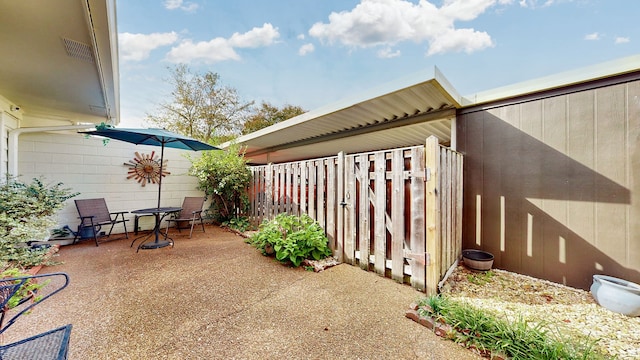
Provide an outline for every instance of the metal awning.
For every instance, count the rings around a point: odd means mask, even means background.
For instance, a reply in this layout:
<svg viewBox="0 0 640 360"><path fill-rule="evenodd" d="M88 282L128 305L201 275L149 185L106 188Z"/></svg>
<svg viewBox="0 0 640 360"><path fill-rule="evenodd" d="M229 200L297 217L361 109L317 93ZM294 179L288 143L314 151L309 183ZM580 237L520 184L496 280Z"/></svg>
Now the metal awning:
<svg viewBox="0 0 640 360"><path fill-rule="evenodd" d="M432 75L421 77L428 79L416 82L420 75L399 80L355 97L311 111L283 122L238 138L236 142L246 146L246 157L250 163L263 164L270 162L283 162L336 155L340 151L351 153L402 147L421 144L431 135L436 135L444 143L449 143L451 139L451 121L455 118L456 108L460 106L461 98L440 72L435 67ZM224 143L222 147L228 147L231 143Z"/></svg>

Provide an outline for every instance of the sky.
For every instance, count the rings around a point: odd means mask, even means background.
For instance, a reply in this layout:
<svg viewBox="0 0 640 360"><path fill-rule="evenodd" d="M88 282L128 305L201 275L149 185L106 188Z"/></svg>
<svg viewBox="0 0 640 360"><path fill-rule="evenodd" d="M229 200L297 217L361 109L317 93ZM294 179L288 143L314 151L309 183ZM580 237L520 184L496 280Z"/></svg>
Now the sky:
<svg viewBox="0 0 640 360"><path fill-rule="evenodd" d="M636 0L304 0L116 0L119 53L121 127L148 127L153 125L144 121L147 114L153 114L162 102L171 99L170 68L186 63L192 72L203 73L209 71L219 74L221 85L234 88L243 101L267 102L276 106L293 105L312 110L380 88L400 78L420 82L432 78L436 66L460 95L467 95L639 54L640 29L637 25L640 3Z"/></svg>

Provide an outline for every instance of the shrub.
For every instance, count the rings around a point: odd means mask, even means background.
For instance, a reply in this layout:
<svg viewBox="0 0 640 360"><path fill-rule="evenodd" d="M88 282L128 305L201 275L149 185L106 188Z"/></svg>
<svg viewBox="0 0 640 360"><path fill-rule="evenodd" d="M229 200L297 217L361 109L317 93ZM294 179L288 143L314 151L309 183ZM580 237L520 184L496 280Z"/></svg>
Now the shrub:
<svg viewBox="0 0 640 360"><path fill-rule="evenodd" d="M0 185L0 262L19 267L26 267L38 265L42 262L47 249L33 249L25 244L32 241L44 240L49 234L49 229L55 225L53 215L63 207L65 201L79 194L73 193L67 188L63 188L61 183L46 186L41 179L34 178L32 183L28 184L12 179Z"/></svg>
<svg viewBox="0 0 640 360"><path fill-rule="evenodd" d="M240 153L238 145L233 145L226 151L205 151L199 159L192 159L192 167L189 174L198 177L198 189L203 190L212 201L207 214L216 222L223 223L246 213L249 205L248 186L251 180L251 172L246 163L244 155Z"/></svg>
<svg viewBox="0 0 640 360"><path fill-rule="evenodd" d="M305 214L299 217L285 214L279 214L273 220L263 222L260 226L259 231L246 241L258 249L265 255L269 255L274 252L277 260L284 263L290 263L296 267L300 265L304 259L320 260L331 255L331 250L328 246L328 240L324 233L324 230L312 218Z"/></svg>

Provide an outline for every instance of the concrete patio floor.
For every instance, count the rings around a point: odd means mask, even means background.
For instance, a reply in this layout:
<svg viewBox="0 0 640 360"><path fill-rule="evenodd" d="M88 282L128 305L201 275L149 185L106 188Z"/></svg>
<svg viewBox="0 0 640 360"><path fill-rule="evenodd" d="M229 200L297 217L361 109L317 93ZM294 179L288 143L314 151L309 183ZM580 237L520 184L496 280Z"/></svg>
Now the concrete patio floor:
<svg viewBox="0 0 640 360"><path fill-rule="evenodd" d="M410 303L423 295L410 287L345 264L318 273L284 267L243 242L242 237L214 226L207 226L206 233L194 232L193 238L175 233L175 247L137 251L129 247L131 240L116 240L103 243L98 247L91 241L61 247L57 260L64 264L43 268L40 273L67 272L72 280L69 287L20 320L5 335L5 342L26 337L69 323L73 324L69 359L414 359L481 359L471 352L436 336L426 328L404 317Z"/></svg>

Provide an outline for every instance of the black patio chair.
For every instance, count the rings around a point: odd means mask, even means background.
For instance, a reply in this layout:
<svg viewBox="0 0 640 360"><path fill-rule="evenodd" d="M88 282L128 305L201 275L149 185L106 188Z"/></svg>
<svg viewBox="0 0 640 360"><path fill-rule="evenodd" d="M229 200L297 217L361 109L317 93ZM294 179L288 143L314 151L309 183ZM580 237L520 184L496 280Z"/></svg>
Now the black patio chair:
<svg viewBox="0 0 640 360"><path fill-rule="evenodd" d="M21 316L31 311L38 305L66 287L70 281L66 273L53 273L49 274L0 279L0 336ZM4 345L0 345L0 360L20 360L31 359L50 360L67 359L68 349L72 325L68 324L28 338ZM41 281L41 279L52 280L33 293L24 294L20 291L22 286L32 281ZM15 303L13 307L9 309L10 300L14 295L21 296L20 300ZM10 316L9 321L4 322Z"/></svg>
<svg viewBox="0 0 640 360"><path fill-rule="evenodd" d="M165 236L168 234L168 230L170 223L175 222L175 226L178 230L179 233L181 229L190 228L190 232L189 237L191 238L194 226L196 222L199 222L202 227L203 233L205 230L202 215L202 209L205 201L205 197L185 197L182 206L182 210L178 213L174 213L167 221L167 226Z"/></svg>
<svg viewBox="0 0 640 360"><path fill-rule="evenodd" d="M125 236L128 240L128 234L126 224L129 220L124 218L124 214L128 213L128 211L112 212L109 211L104 198L97 198L93 199L80 199L75 201L76 206L81 222L78 227L78 231L75 235L73 243L75 244L78 240L92 238L95 240L96 246L98 246L98 239L102 226L111 225L109 231L105 236L110 236L115 224L122 223L124 226Z"/></svg>

